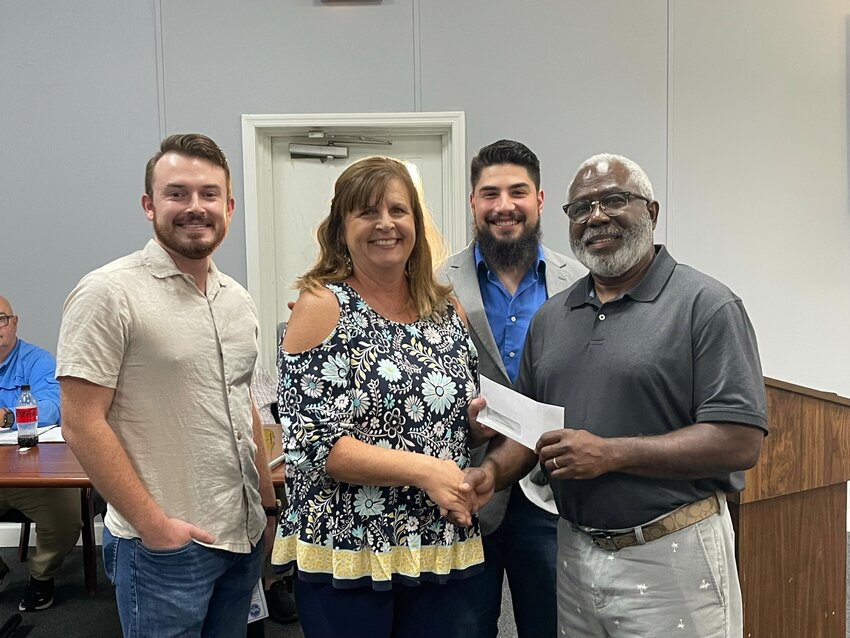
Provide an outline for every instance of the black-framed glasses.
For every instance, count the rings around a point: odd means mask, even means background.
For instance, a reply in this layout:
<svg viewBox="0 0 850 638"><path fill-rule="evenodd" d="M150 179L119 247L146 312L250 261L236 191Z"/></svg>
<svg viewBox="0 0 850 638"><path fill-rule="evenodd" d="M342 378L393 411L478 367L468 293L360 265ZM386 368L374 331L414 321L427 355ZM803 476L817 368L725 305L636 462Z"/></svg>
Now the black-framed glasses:
<svg viewBox="0 0 850 638"><path fill-rule="evenodd" d="M9 324L10 320L16 315L10 315L0 314L0 327L4 327Z"/></svg>
<svg viewBox="0 0 850 638"><path fill-rule="evenodd" d="M592 215L597 205L604 214L610 217L621 215L632 198L637 198L649 203L651 200L641 195L626 191L606 194L597 200L576 200L562 206L563 210L571 221L578 224L585 223Z"/></svg>

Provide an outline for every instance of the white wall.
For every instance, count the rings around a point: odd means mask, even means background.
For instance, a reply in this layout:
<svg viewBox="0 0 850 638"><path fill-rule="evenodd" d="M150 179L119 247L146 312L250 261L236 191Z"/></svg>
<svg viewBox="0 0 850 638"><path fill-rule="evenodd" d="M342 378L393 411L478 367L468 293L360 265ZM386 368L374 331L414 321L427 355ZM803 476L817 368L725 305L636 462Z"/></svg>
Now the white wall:
<svg viewBox="0 0 850 638"><path fill-rule="evenodd" d="M18 547L20 540L20 533L21 525L17 523L0 523L0 547ZM95 545L102 545L102 535L104 526L102 518L99 514L94 521L94 529ZM35 525L31 525L29 543L29 547L36 547L37 531ZM80 547L83 545L82 536L77 541L76 546Z"/></svg>
<svg viewBox="0 0 850 638"><path fill-rule="evenodd" d="M850 397L848 318L850 314L850 223L847 193L847 23L850 3L842 0L797 1L715 0L708 2L671 2L670 91L671 138L669 158L672 217L667 239L678 257L728 283L743 299L758 333L765 375Z"/></svg>
<svg viewBox="0 0 850 638"><path fill-rule="evenodd" d="M652 178L665 215L658 239L667 239L675 256L723 280L742 296L755 324L767 375L850 396L846 319L850 314L850 224L847 201L847 0L539 0L530 4L507 0L389 0L340 4L309 0L231 2L224 0L92 0L82 3L0 2L0 172L3 189L3 258L0 262L0 293L9 296L21 317L20 336L54 350L63 299L78 279L90 269L142 245L151 234L138 206L144 163L166 133L199 129L215 138L230 156L239 216L242 199L240 117L242 113L464 110L467 115L467 154L501 136L526 141L541 156L546 204L543 221L547 244L567 252L566 223L559 208L575 165L597 151L623 152L642 163ZM237 220L216 258L220 267L245 283L244 226Z"/></svg>
<svg viewBox="0 0 850 638"><path fill-rule="evenodd" d="M661 203L666 204L667 68L667 2L663 0L553 0L523 4L513 0L429 0L421 2L421 69L423 110L457 109L466 111L469 158L482 146L505 136L525 142L540 157L545 201L542 220L546 244L570 255L567 220L561 209L573 173L582 160L598 152L619 152L635 158L652 177ZM666 219L661 219L659 236L663 241Z"/></svg>

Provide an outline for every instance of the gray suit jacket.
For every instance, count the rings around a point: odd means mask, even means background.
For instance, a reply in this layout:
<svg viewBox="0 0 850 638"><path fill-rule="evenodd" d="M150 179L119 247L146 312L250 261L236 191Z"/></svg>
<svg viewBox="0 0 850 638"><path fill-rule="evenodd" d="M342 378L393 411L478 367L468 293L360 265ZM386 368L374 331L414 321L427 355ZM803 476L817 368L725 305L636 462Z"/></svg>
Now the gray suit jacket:
<svg viewBox="0 0 850 638"><path fill-rule="evenodd" d="M511 384L489 325L481 295L474 257L474 244L472 243L463 250L449 257L441 269L442 278L450 282L466 314L472 339L478 351L479 359L479 373L509 388ZM572 283L586 274L586 269L577 261L550 250L543 246L547 294L549 297L569 287ZM503 520L510 496L510 489L505 489L495 495L479 514L482 533L486 535L496 530ZM529 478L536 474L543 475L536 467L529 475L521 480L521 486L529 500L539 505L543 503L549 511L554 511L553 495L548 485L540 485ZM472 464L479 464L486 453L487 445L472 450Z"/></svg>

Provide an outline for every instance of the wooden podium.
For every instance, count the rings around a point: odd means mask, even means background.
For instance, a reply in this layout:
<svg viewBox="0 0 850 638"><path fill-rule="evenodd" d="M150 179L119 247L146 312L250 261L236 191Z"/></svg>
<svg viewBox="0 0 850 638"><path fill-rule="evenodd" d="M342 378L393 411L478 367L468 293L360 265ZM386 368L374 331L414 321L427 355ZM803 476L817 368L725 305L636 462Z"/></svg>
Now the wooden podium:
<svg viewBox="0 0 850 638"><path fill-rule="evenodd" d="M736 530L736 551L743 598L744 638L845 638L847 482L850 478L850 399L765 377L770 435L765 439L758 465L746 473L746 489L729 503Z"/></svg>

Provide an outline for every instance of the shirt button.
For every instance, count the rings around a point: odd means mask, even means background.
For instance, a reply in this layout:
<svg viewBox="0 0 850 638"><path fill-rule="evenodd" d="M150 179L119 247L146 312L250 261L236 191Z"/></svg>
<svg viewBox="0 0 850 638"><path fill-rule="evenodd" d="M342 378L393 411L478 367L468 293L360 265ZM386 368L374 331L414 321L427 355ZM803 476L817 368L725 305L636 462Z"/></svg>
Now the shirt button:
<svg viewBox="0 0 850 638"><path fill-rule="evenodd" d="M515 352L511 351L513 352L509 352L509 356L510 358L514 358L515 356Z"/></svg>
<svg viewBox="0 0 850 638"><path fill-rule="evenodd" d="M516 322L516 318L517 317L513 316L509 319L511 319L511 322Z"/></svg>
<svg viewBox="0 0 850 638"><path fill-rule="evenodd" d="M237 432L236 436L237 440L240 440L240 442L242 438L242 434L241 432Z"/></svg>
<svg viewBox="0 0 850 638"><path fill-rule="evenodd" d="M606 318L605 314L604 313L599 315L598 317L600 321L604 321Z"/></svg>

